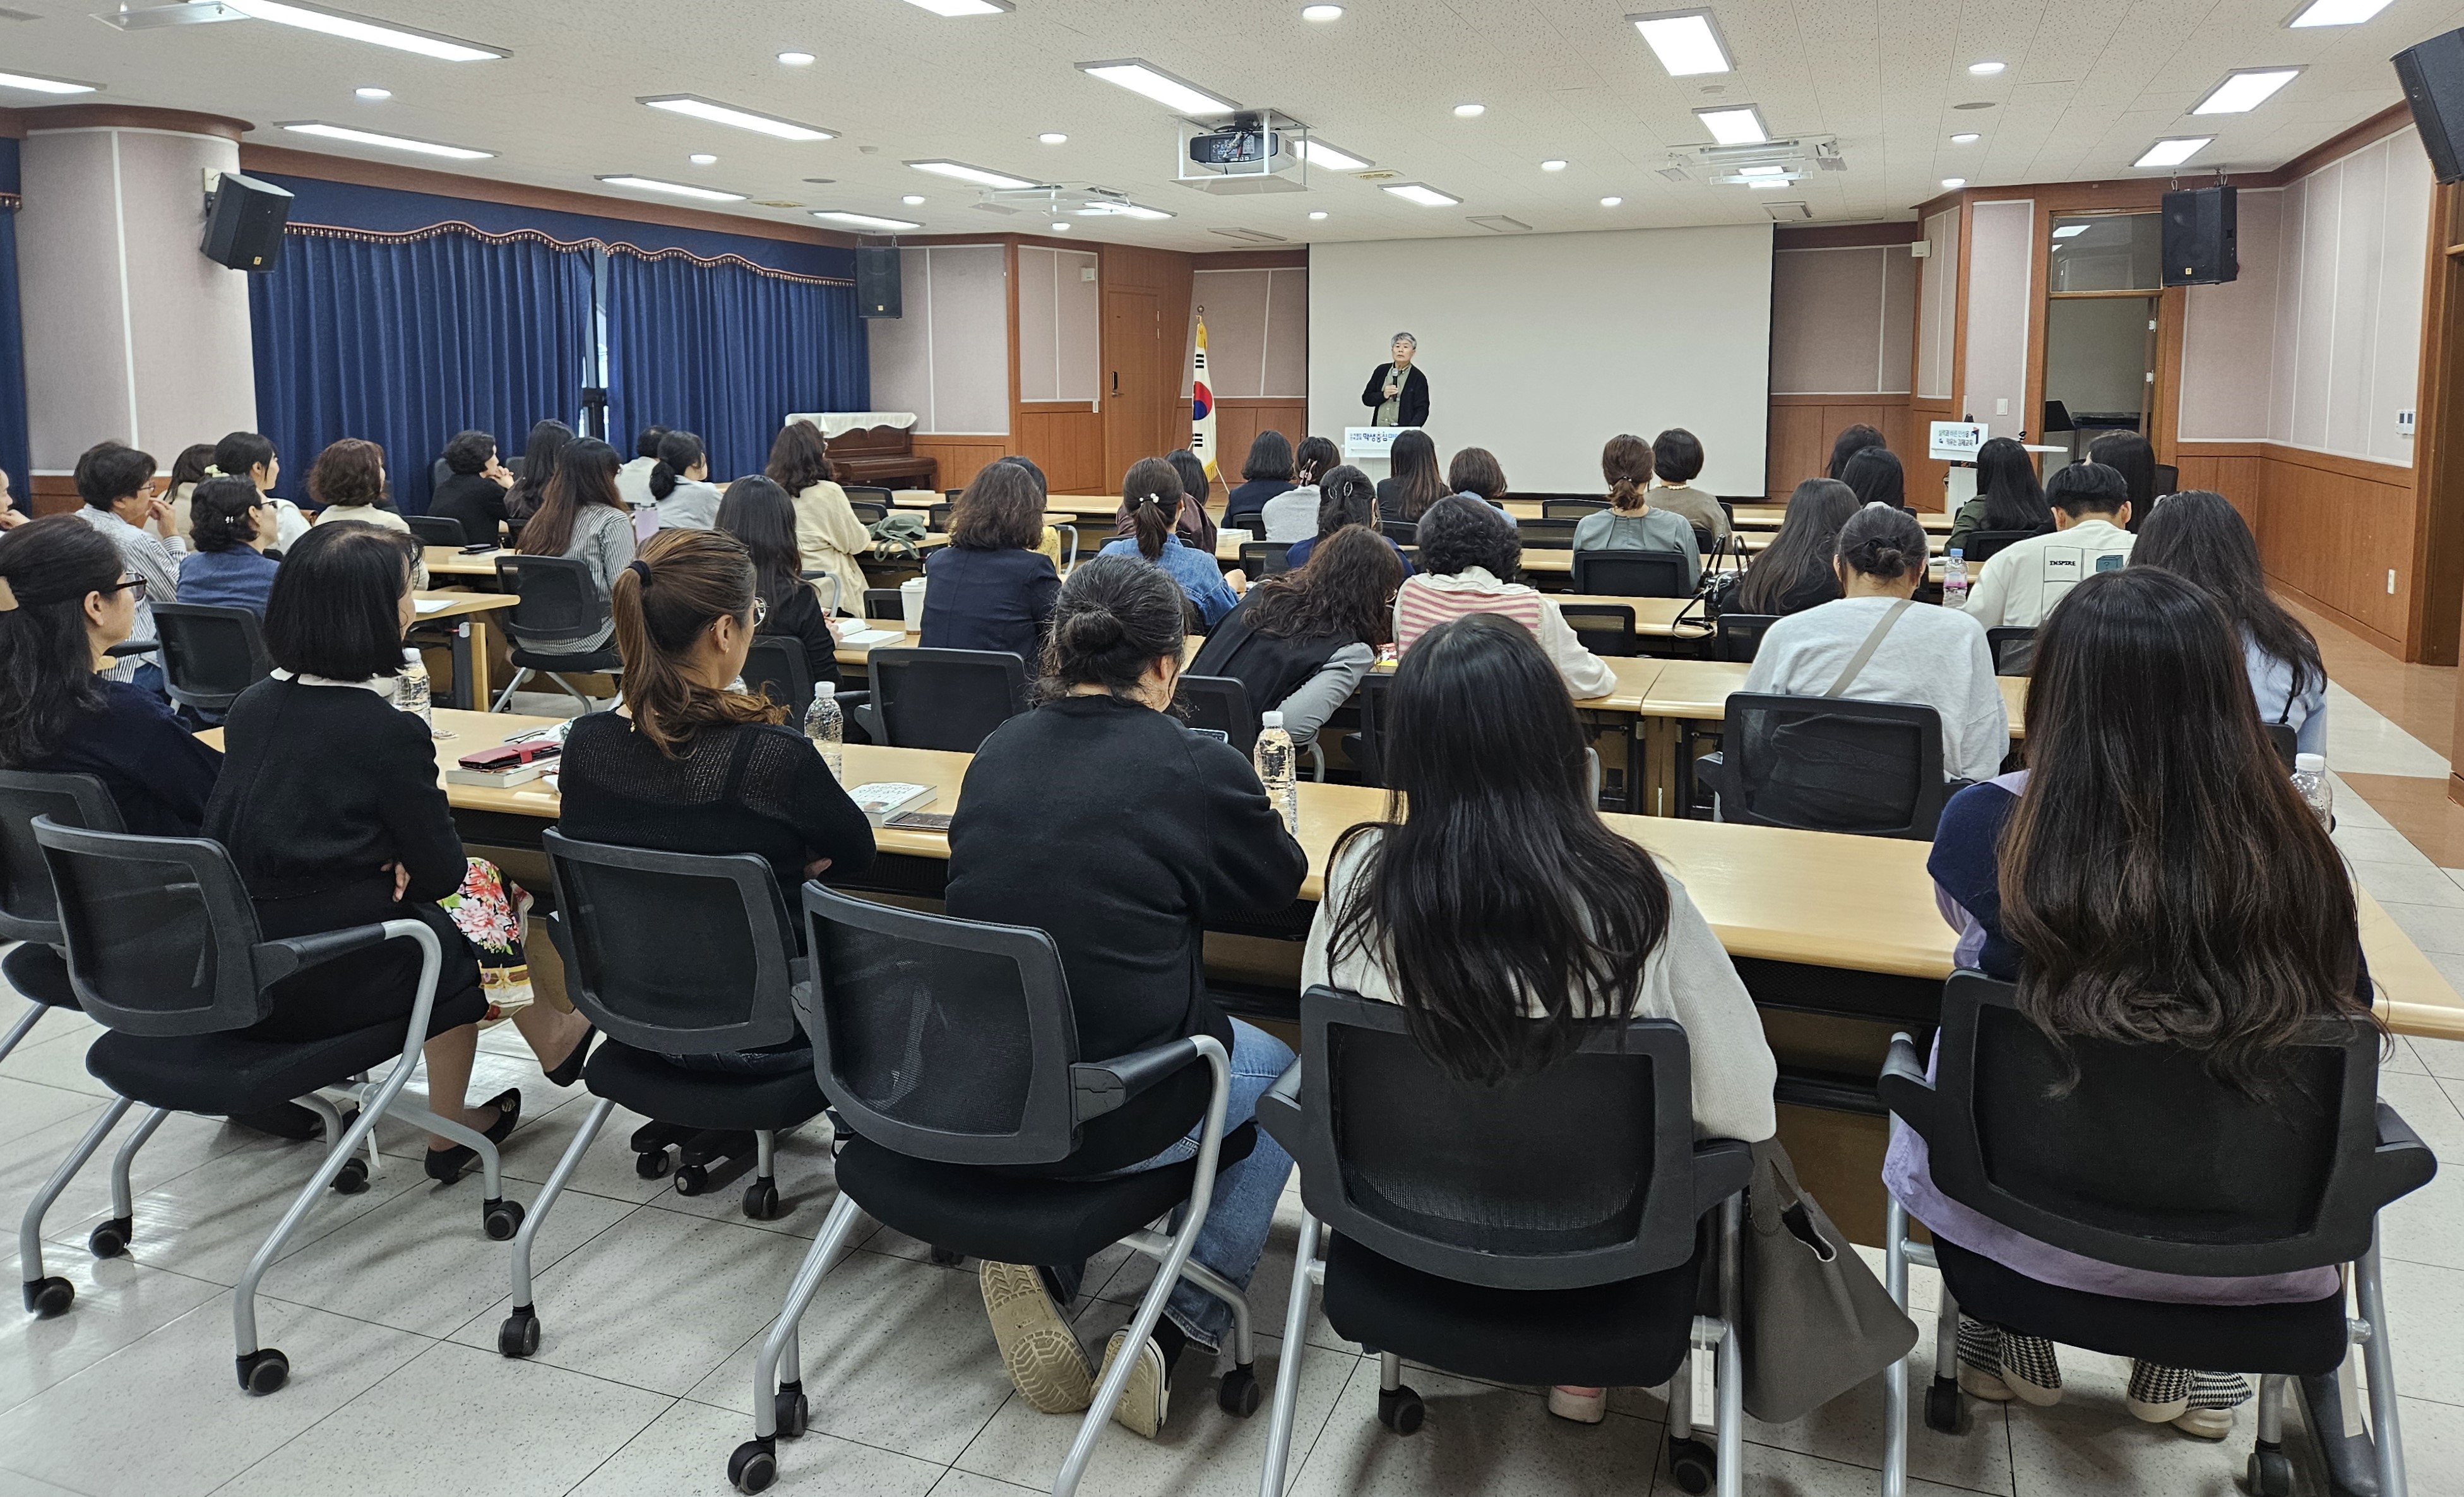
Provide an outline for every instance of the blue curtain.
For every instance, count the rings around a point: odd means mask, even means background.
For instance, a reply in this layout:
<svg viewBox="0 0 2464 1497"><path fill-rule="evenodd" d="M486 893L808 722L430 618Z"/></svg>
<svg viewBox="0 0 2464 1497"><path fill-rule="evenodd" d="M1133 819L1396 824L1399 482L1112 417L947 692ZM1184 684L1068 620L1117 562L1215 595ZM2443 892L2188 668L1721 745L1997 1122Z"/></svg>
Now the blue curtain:
<svg viewBox="0 0 2464 1497"><path fill-rule="evenodd" d="M574 420L587 378L594 318L587 253L523 239L495 243L450 230L412 239L381 240L293 231L275 272L251 278L259 425L300 478L322 447L347 435L382 444L396 502L405 513L424 513L430 491L429 468L451 436L467 428L492 431L508 456L518 451L527 429L541 417Z"/></svg>
<svg viewBox="0 0 2464 1497"><path fill-rule="evenodd" d="M635 431L653 424L692 430L704 438L713 474L721 481L759 472L785 416L794 412L868 409L869 398L867 342L852 286L769 275L734 263L702 264L679 257L649 258L618 249L609 256L606 325L611 430L621 451Z"/></svg>
<svg viewBox="0 0 2464 1497"><path fill-rule="evenodd" d="M19 185L19 141L0 138L0 473L6 473L17 512L33 513L26 373L23 356L14 219Z"/></svg>

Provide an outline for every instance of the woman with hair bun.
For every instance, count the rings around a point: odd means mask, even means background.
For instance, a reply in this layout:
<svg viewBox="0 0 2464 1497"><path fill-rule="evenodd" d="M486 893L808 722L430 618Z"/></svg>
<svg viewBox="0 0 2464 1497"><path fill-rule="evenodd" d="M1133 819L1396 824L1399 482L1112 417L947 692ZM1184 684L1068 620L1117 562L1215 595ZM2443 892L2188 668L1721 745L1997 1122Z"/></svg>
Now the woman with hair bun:
<svg viewBox="0 0 2464 1497"><path fill-rule="evenodd" d="M1834 562L1843 596L1779 621L1767 631L1743 689L1750 693L1845 697L1933 707L1942 721L1944 777L1952 781L1981 782L1997 774L2009 748L2009 720L1982 627L1961 611L1912 603L1912 594L1926 575L1929 549L1919 520L1894 506L1875 502L1855 513L1841 528ZM1874 646L1860 667L1850 669L1870 642Z"/></svg>

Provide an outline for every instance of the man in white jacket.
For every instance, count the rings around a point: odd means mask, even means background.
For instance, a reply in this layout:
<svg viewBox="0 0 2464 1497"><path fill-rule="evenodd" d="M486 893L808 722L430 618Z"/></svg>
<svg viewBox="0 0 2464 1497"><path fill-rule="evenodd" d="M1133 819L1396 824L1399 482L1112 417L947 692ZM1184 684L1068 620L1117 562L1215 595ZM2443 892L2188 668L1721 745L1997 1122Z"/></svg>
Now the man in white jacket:
<svg viewBox="0 0 2464 1497"><path fill-rule="evenodd" d="M2054 510L2056 531L2011 544L1987 561L1969 594L1964 610L1985 627L2036 627L2070 588L2094 573L2120 569L2126 564L2135 537L2125 529L2130 514L2127 481L2118 470L2091 462L2061 468L2045 484L2045 497Z"/></svg>

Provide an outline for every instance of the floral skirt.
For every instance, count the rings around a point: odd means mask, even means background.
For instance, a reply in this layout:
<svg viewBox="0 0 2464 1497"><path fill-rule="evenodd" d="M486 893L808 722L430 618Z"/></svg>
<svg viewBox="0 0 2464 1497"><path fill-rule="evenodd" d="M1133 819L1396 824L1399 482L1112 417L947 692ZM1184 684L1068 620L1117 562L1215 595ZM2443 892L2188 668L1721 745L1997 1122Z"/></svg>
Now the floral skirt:
<svg viewBox="0 0 2464 1497"><path fill-rule="evenodd" d="M486 1023L509 1018L534 1002L522 940L522 922L534 900L526 891L505 879L500 870L487 860L468 858L465 882L455 893L438 901L473 950L480 969L483 994L489 1004Z"/></svg>

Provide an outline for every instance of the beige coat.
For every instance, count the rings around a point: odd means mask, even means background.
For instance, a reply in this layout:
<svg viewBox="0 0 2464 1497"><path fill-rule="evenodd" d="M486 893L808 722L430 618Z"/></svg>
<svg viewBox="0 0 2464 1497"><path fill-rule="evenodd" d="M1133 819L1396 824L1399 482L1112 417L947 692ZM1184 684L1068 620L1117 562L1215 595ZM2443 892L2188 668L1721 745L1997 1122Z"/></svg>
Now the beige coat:
<svg viewBox="0 0 2464 1497"><path fill-rule="evenodd" d="M805 570L819 569L839 581L838 609L860 617L864 613L863 593L869 583L855 558L870 548L872 538L856 517L841 485L825 479L809 486L795 496L798 544Z"/></svg>

